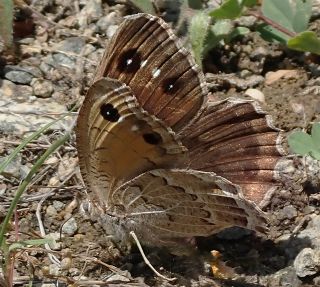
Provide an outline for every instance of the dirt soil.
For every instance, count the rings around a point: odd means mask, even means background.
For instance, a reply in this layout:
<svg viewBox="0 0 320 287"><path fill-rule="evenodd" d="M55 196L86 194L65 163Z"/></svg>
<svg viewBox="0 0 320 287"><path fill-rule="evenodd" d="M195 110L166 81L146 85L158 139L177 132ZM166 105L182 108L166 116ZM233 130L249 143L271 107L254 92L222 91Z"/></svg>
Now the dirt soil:
<svg viewBox="0 0 320 287"><path fill-rule="evenodd" d="M10 241L42 238L44 234L56 238L56 243L50 245L50 251L42 245L31 245L17 251L12 259L14 286L260 286L320 286L320 186L318 162L310 160L315 169L304 167L307 179L302 190L283 189L276 194L266 209L271 219L270 230L264 237L239 228L231 228L209 238L197 238L197 249L192 256L176 256L157 248L145 248L146 255L154 267L167 277L176 277L176 281L166 281L155 275L146 265L136 247L129 250L119 249L96 222L89 220L81 209L81 199L87 195L79 172L74 133L71 139L47 160L32 180L18 206L8 237ZM93 78L94 71L110 38L125 15L136 13L135 9L124 1L80 1L42 0L16 10L18 18L15 24L15 53L2 52L0 65L0 162L20 144L23 138L41 126L65 114L73 108L78 109ZM309 130L313 122L320 121L320 57L291 51L277 44L267 43L253 32L226 45L218 47L203 61L209 86L216 100L231 96L255 99L273 116L275 125L288 133L297 128ZM4 217L21 181L30 170L37 158L63 133L72 129L77 113L73 112L71 116L54 125L36 140L28 144L0 178L0 219ZM312 27L315 31L320 31L319 9L314 12ZM220 255L211 256L210 250L217 250ZM238 21L253 22L245 18ZM7 286L0 280L0 286ZM60 268L55 262L60 261Z"/></svg>

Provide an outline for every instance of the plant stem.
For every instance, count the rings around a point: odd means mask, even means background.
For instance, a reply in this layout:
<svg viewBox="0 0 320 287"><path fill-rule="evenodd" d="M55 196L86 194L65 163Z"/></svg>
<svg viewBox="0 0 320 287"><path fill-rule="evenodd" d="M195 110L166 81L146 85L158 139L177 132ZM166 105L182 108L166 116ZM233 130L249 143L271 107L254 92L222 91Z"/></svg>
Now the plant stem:
<svg viewBox="0 0 320 287"><path fill-rule="evenodd" d="M260 20L261 20L279 31L293 38L294 37L298 34L296 33L291 31L275 22L271 19L262 14L260 11L248 10L247 9L246 14L247 14L255 17Z"/></svg>
<svg viewBox="0 0 320 287"><path fill-rule="evenodd" d="M37 172L46 159L58 148L64 144L70 137L70 133L69 132L54 142L45 152L36 162L26 177L22 182L18 188L17 192L13 200L12 201L8 211L4 220L2 223L0 233L0 246L1 248L4 238L4 236L6 232L8 224L13 213L20 199L20 198L36 172Z"/></svg>

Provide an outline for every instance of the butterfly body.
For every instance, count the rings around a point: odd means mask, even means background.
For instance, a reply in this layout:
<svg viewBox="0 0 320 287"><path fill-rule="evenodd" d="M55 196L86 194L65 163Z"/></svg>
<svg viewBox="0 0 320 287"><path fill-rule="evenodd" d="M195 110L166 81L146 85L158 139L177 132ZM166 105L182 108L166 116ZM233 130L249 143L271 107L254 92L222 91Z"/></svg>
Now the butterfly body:
<svg viewBox="0 0 320 287"><path fill-rule="evenodd" d="M207 236L228 227L236 225L263 232L265 223L264 214L258 206L266 203L277 185L276 166L282 155L279 131L272 126L268 117L253 102L230 98L217 103L208 100L208 92L204 77L189 53L185 50L166 23L157 17L145 14L138 14L126 18L110 42L79 113L76 132L81 171L86 185L93 195L93 206L105 229L123 240L134 230L141 241L153 244L169 245L178 239L196 236Z"/></svg>

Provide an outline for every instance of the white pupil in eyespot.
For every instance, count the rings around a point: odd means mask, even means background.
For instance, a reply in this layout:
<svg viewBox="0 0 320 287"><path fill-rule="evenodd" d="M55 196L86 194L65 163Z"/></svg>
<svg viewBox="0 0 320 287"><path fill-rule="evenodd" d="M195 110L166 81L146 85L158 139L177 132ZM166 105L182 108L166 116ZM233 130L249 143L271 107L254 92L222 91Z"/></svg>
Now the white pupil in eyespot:
<svg viewBox="0 0 320 287"><path fill-rule="evenodd" d="M132 64L133 60L130 58L129 60L128 58L126 62L127 66L128 66Z"/></svg>

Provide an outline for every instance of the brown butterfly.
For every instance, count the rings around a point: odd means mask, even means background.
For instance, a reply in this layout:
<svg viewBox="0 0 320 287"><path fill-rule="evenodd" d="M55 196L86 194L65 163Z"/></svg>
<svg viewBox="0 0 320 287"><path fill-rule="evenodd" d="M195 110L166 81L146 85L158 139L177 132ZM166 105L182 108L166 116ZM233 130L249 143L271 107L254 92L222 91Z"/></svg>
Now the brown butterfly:
<svg viewBox="0 0 320 287"><path fill-rule="evenodd" d="M277 164L282 156L279 130L273 127L270 120L254 102L237 99L229 99L218 102L209 101L205 78L191 56L182 46L167 24L160 18L146 14L127 16L111 40L96 73L94 81L87 94L79 114L76 131L81 172L88 188L95 196L94 204L106 230L122 240L126 239L130 231L134 231L143 242L160 245L171 245L181 238L193 236L208 236L230 226L240 226L263 232L265 223L264 214L258 206L266 204L277 185Z"/></svg>

